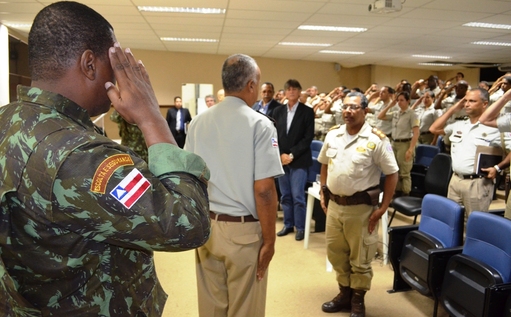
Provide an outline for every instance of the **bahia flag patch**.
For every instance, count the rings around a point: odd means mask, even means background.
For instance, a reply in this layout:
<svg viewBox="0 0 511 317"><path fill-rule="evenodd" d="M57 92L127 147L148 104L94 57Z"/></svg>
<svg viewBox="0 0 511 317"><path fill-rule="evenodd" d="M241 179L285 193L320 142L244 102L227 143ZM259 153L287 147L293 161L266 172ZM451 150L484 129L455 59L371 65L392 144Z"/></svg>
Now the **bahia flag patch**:
<svg viewBox="0 0 511 317"><path fill-rule="evenodd" d="M126 208L130 209L133 205L145 192L149 188L151 184L138 170L139 169L134 168L110 193L113 197L123 204Z"/></svg>
<svg viewBox="0 0 511 317"><path fill-rule="evenodd" d="M278 148L278 143L277 138L271 138L272 147L276 148L277 146Z"/></svg>

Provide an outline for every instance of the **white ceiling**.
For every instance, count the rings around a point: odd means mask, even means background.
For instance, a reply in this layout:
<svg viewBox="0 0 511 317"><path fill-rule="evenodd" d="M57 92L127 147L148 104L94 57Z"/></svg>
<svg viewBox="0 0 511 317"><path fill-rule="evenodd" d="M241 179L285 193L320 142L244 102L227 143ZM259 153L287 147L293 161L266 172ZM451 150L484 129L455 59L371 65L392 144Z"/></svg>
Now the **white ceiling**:
<svg viewBox="0 0 511 317"><path fill-rule="evenodd" d="M315 61L335 62L347 67L371 64L437 70L446 69L429 66L419 66L418 62L430 62L429 58L415 58L413 54L453 56L448 62L469 63L511 63L511 47L473 45L473 41L488 41L511 42L511 30L478 29L461 26L468 22L485 22L511 24L511 0L406 0L401 11L387 14L370 13L367 6L375 0L150 0L80 0L100 13L113 25L116 35L122 46L137 49L158 50L229 55L235 53L243 53L256 57L280 58ZM29 0L0 0L0 23L31 23L37 12L53 1ZM213 16L197 14L159 13L138 12L137 6L172 6L221 8L227 10L225 14ZM296 28L303 24L354 27L366 27L368 31L361 33L349 33L318 31L304 31ZM218 43L162 42L159 37L216 38ZM331 43L329 48L280 46L278 42L298 42ZM365 55L339 55L319 53L322 49L350 51L364 51ZM27 29L17 31L27 35Z"/></svg>

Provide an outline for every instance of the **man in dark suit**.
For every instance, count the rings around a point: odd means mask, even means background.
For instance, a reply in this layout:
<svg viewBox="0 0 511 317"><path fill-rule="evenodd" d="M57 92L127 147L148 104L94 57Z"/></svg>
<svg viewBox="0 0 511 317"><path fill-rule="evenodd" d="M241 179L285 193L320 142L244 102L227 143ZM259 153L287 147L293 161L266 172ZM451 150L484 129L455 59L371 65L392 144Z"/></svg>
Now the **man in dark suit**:
<svg viewBox="0 0 511 317"><path fill-rule="evenodd" d="M310 146L314 136L314 113L312 109L304 104L298 101L302 88L300 84L297 80L291 79L285 83L285 94L289 104L285 106L275 108L273 112L273 117L276 122L280 155L282 164L285 172L284 176L278 178L281 195L281 204L284 214L284 228L276 235L284 236L294 231L295 226L297 231L295 237L297 241L303 240L304 236L305 219L306 211L305 186L307 178L308 167L312 165L312 156Z"/></svg>
<svg viewBox="0 0 511 317"><path fill-rule="evenodd" d="M283 105L277 101L273 99L274 93L274 88L273 84L269 82L264 82L261 87L261 95L262 99L255 103L252 107L253 109L262 113L270 117L272 117L273 112L275 108Z"/></svg>
<svg viewBox="0 0 511 317"><path fill-rule="evenodd" d="M166 120L173 135L179 147L182 148L184 147L186 136L186 127L188 123L192 120L189 110L185 108L182 108L182 101L181 97L177 96L174 99L174 103L175 107L169 109L167 113Z"/></svg>

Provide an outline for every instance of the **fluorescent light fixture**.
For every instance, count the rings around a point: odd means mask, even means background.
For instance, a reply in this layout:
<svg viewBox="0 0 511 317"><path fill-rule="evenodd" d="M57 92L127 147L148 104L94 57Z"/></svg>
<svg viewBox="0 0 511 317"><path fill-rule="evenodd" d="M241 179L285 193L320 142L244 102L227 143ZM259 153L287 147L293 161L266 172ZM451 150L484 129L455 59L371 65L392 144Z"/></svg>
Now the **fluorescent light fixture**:
<svg viewBox="0 0 511 317"><path fill-rule="evenodd" d="M308 25L302 25L297 28L301 30L324 31L346 32L363 32L367 31L367 28L347 27L326 26Z"/></svg>
<svg viewBox="0 0 511 317"><path fill-rule="evenodd" d="M448 56L444 56L428 55L412 55L412 57L421 58L439 59L450 59L453 57Z"/></svg>
<svg viewBox="0 0 511 317"><path fill-rule="evenodd" d="M211 43L215 43L219 41L215 39L210 39L192 38L183 38L165 37L161 37L160 39L163 41L185 42L194 42Z"/></svg>
<svg viewBox="0 0 511 317"><path fill-rule="evenodd" d="M447 63L418 63L418 65L427 66L440 66L444 67L453 66L453 64Z"/></svg>
<svg viewBox="0 0 511 317"><path fill-rule="evenodd" d="M319 43L311 43L293 42L280 42L277 44L287 46L302 46L321 47L327 47L332 45L333 44Z"/></svg>
<svg viewBox="0 0 511 317"><path fill-rule="evenodd" d="M15 29L30 29L32 25L31 23L12 23L6 22L2 24Z"/></svg>
<svg viewBox="0 0 511 317"><path fill-rule="evenodd" d="M463 26L472 27L487 28L498 29L511 30L511 25L503 24L486 23L476 22L471 22L469 23L463 24Z"/></svg>
<svg viewBox="0 0 511 317"><path fill-rule="evenodd" d="M337 54L354 55L360 55L365 54L365 52L349 51L344 51L326 50L321 50L320 53L333 54Z"/></svg>
<svg viewBox="0 0 511 317"><path fill-rule="evenodd" d="M471 42L471 44L481 45L494 46L511 46L511 43L507 42L499 42L481 41L477 41L475 42Z"/></svg>
<svg viewBox="0 0 511 317"><path fill-rule="evenodd" d="M145 6L138 6L138 11L155 12L178 13L184 13L207 14L225 14L226 9L214 8L201 8L179 7L165 7Z"/></svg>

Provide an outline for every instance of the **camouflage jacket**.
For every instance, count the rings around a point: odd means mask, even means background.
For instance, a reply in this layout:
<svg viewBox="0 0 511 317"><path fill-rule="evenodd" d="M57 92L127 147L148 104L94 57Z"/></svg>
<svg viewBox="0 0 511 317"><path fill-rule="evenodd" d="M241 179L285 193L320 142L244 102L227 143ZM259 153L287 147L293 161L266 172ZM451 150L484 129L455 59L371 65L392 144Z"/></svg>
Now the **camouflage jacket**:
<svg viewBox="0 0 511 317"><path fill-rule="evenodd" d="M156 276L153 259L153 251L177 251L195 248L208 241L210 230L206 184L210 172L201 158L169 144L156 144L149 148L149 166L129 149L94 132L93 124L85 110L62 96L35 88L19 86L18 101L0 108L0 302L0 316L160 316L167 298Z"/></svg>
<svg viewBox="0 0 511 317"><path fill-rule="evenodd" d="M148 151L143 134L137 125L133 125L124 120L124 119L115 109L110 116L110 118L112 121L117 123L119 128L119 134L121 138L121 144L126 146L130 148L142 158L146 161L148 160Z"/></svg>

